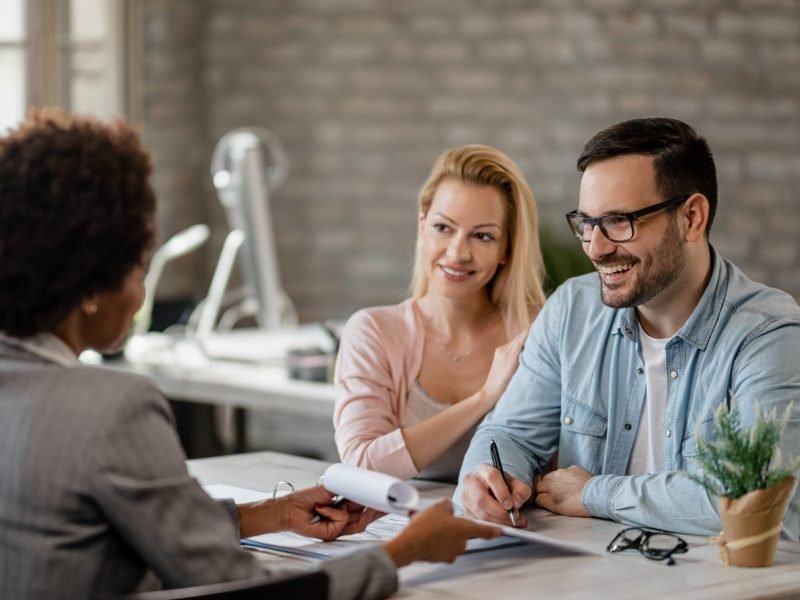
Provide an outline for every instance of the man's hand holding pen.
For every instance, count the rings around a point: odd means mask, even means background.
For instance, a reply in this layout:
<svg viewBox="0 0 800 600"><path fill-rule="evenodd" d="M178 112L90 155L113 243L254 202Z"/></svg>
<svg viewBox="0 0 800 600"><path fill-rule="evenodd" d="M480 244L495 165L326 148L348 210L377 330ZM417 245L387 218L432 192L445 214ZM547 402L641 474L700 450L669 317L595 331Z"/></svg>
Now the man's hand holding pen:
<svg viewBox="0 0 800 600"><path fill-rule="evenodd" d="M532 495L531 487L519 480L507 474L503 477L498 469L491 465L484 464L465 477L461 502L466 516L492 522L508 525L513 525L509 516L508 512L513 510L517 522L516 527L526 528L528 524L527 519L518 511Z"/></svg>
<svg viewBox="0 0 800 600"><path fill-rule="evenodd" d="M497 446L494 440L492 440L490 446L490 452L493 463L493 465L499 472L504 481L506 480L506 476ZM512 526L517 527L516 510L512 503L510 507L501 502L507 510Z"/></svg>

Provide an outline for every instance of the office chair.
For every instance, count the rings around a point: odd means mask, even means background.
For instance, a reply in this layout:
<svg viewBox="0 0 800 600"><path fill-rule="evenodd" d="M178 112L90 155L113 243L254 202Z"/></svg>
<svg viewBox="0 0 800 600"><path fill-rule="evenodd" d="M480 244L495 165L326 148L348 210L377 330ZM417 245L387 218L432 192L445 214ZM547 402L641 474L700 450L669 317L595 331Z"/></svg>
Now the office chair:
<svg viewBox="0 0 800 600"><path fill-rule="evenodd" d="M320 570L295 576L274 580L259 578L173 589L139 593L125 596L123 600L278 600L286 598L302 598L306 600L327 600L328 588L328 576Z"/></svg>

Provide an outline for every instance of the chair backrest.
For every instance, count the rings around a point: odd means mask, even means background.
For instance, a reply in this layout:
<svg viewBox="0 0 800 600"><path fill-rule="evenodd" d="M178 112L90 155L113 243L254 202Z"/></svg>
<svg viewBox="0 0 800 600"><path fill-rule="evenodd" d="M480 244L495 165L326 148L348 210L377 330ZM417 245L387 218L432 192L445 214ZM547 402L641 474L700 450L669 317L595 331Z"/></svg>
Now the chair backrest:
<svg viewBox="0 0 800 600"><path fill-rule="evenodd" d="M281 579L272 579L260 578L213 584L140 593L126 596L125 600L255 600L276 600L284 598L302 598L306 600L327 600L328 588L328 577L323 571L312 572Z"/></svg>

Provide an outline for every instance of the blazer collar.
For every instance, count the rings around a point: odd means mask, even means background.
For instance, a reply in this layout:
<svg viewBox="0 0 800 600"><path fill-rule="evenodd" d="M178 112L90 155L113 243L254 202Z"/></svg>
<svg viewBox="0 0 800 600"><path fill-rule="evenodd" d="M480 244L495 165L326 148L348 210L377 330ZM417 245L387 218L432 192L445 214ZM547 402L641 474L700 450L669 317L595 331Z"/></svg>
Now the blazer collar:
<svg viewBox="0 0 800 600"><path fill-rule="evenodd" d="M0 344L4 345L15 354L22 355L31 355L49 362L66 367L72 367L80 365L78 358L67 344L58 335L48 332L25 338L19 338L0 333Z"/></svg>

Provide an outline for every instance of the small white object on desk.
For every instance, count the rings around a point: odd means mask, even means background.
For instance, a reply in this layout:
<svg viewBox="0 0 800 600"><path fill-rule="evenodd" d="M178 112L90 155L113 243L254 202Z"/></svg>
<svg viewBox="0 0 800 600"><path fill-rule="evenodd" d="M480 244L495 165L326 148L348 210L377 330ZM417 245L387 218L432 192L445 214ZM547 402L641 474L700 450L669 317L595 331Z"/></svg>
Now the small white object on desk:
<svg viewBox="0 0 800 600"><path fill-rule="evenodd" d="M231 499L237 504L241 504L260 501L272 497L272 494L241 487L224 484L210 484L202 486L204 490L210 497L217 499ZM284 495L290 492L287 490L283 490L276 495Z"/></svg>

